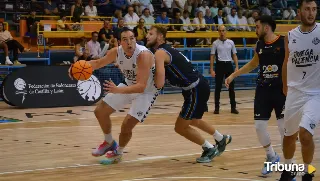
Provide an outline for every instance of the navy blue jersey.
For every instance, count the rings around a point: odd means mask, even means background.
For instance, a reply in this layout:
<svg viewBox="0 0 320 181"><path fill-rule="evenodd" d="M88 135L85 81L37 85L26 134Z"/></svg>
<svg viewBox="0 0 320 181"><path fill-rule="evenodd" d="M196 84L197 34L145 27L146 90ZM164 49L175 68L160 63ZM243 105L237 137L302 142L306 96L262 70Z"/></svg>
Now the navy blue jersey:
<svg viewBox="0 0 320 181"><path fill-rule="evenodd" d="M256 52L259 58L259 66L260 64L259 75L257 81L257 82L259 86L280 87L282 88L282 66L284 61L285 53L284 37L280 35L277 39L272 42L270 42L258 41L256 45Z"/></svg>
<svg viewBox="0 0 320 181"><path fill-rule="evenodd" d="M170 45L166 44L162 44L158 47L159 51L161 49L168 53L170 57L170 63L165 65L165 75L166 79L170 85L178 87L187 87L191 84L197 81L202 76L193 66L189 59L186 57L180 52L174 48Z"/></svg>

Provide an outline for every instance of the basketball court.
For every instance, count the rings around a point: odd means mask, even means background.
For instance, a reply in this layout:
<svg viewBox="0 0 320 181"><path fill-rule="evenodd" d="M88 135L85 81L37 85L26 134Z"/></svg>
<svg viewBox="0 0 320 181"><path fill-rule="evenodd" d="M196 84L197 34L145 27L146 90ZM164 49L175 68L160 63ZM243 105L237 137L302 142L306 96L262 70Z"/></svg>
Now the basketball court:
<svg viewBox="0 0 320 181"><path fill-rule="evenodd" d="M227 146L227 150L219 157L214 158L213 162L204 164L195 163L195 159L201 155L202 149L174 132L174 124L182 103L182 96L178 94L171 94L161 95L145 122L137 126L134 130L132 138L125 151L122 163L110 165L100 165L98 161L104 157L91 157L91 151L103 141L103 134L93 112L96 106L37 109L19 109L10 107L4 103L0 102L0 115L5 122L0 123L0 181L52 181L59 181L110 180L114 181L155 180L177 180L182 181L186 180L199 181L211 180L232 181L236 180L243 181L273 181L279 179L280 173L274 173L264 178L260 173L266 155L258 142L255 131L253 117L253 90L236 91L236 98L238 105L239 115L230 114L230 108L228 92L222 92L222 107L219 115L213 115L213 91L211 94L209 112L205 114L204 119L214 125L222 134L230 134L234 137L232 143ZM269 124L269 132L275 149L283 161L280 138L274 114ZM126 108L112 116L113 126L113 137L118 140L121 123L128 109ZM320 171L320 131L318 127L314 138L316 146L313 165ZM300 146L297 142L296 157L296 163L302 163ZM213 137L201 132L210 142L214 142ZM320 176L317 172L314 180L320 180ZM300 176L297 180L301 180Z"/></svg>

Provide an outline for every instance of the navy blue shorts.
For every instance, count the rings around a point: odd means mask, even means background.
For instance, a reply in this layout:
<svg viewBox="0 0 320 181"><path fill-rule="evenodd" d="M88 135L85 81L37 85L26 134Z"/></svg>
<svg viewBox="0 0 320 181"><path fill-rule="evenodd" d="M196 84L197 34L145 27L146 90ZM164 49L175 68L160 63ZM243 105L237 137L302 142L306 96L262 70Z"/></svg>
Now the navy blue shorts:
<svg viewBox="0 0 320 181"><path fill-rule="evenodd" d="M268 120L271 118L271 114L274 109L276 117L275 118L280 119L284 117L283 112L285 104L286 98L282 91L282 88L274 87L257 87L256 89L254 103L254 119L257 120Z"/></svg>
<svg viewBox="0 0 320 181"><path fill-rule="evenodd" d="M202 119L203 114L208 110L208 106L207 103L209 99L210 95L210 87L207 81L203 78L201 78L197 86L196 87L189 90L184 90L183 89L182 94L184 98L184 103L182 109L180 113L180 117L187 120L198 119Z"/></svg>

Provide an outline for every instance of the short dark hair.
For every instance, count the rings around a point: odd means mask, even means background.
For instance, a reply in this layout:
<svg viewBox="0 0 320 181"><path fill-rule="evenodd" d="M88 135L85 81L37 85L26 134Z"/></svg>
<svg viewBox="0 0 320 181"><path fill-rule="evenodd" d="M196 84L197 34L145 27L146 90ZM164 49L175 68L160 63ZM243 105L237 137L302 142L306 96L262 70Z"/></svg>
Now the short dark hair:
<svg viewBox="0 0 320 181"><path fill-rule="evenodd" d="M131 32L134 34L133 30L132 30L127 27L123 27L121 30L119 36L120 34L120 39L121 41L121 37L122 33L130 31Z"/></svg>
<svg viewBox="0 0 320 181"><path fill-rule="evenodd" d="M272 16L267 15L263 15L259 17L255 20L255 22L260 21L261 24L265 24L269 25L272 29L273 33L275 31L276 27L276 23L274 19L273 20Z"/></svg>
<svg viewBox="0 0 320 181"><path fill-rule="evenodd" d="M151 26L151 29L153 29L153 28L157 30L157 34L158 33L162 34L164 39L166 38L167 30L165 25L162 25L158 24L160 25L155 25Z"/></svg>
<svg viewBox="0 0 320 181"><path fill-rule="evenodd" d="M100 34L96 31L94 31L90 34L93 36L95 34Z"/></svg>
<svg viewBox="0 0 320 181"><path fill-rule="evenodd" d="M313 2L317 2L314 0L299 0L298 7L299 8L301 8L303 3L304 2L308 3Z"/></svg>

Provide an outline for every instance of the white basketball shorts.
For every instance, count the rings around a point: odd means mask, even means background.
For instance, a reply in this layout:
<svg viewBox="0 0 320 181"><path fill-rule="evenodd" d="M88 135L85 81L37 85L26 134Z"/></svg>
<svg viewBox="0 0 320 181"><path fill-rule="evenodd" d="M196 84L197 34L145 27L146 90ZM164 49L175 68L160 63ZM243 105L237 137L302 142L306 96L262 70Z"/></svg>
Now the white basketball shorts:
<svg viewBox="0 0 320 181"><path fill-rule="evenodd" d="M308 95L296 89L292 88L289 87L285 105L284 118L285 136L290 136L294 134L299 131L299 127L302 127L309 131L312 135L314 135L314 131L317 125L319 124L320 120L320 110L319 112L320 104L320 94L316 95Z"/></svg>
<svg viewBox="0 0 320 181"><path fill-rule="evenodd" d="M144 120L147 116L151 108L155 102L159 94L160 93L145 93L125 94L117 94L109 93L104 97L103 101L115 110L118 111L126 106L126 105L131 104L131 107L128 113L130 115L138 120L138 121L143 122ZM127 86L126 84L120 83L117 87L122 87Z"/></svg>

